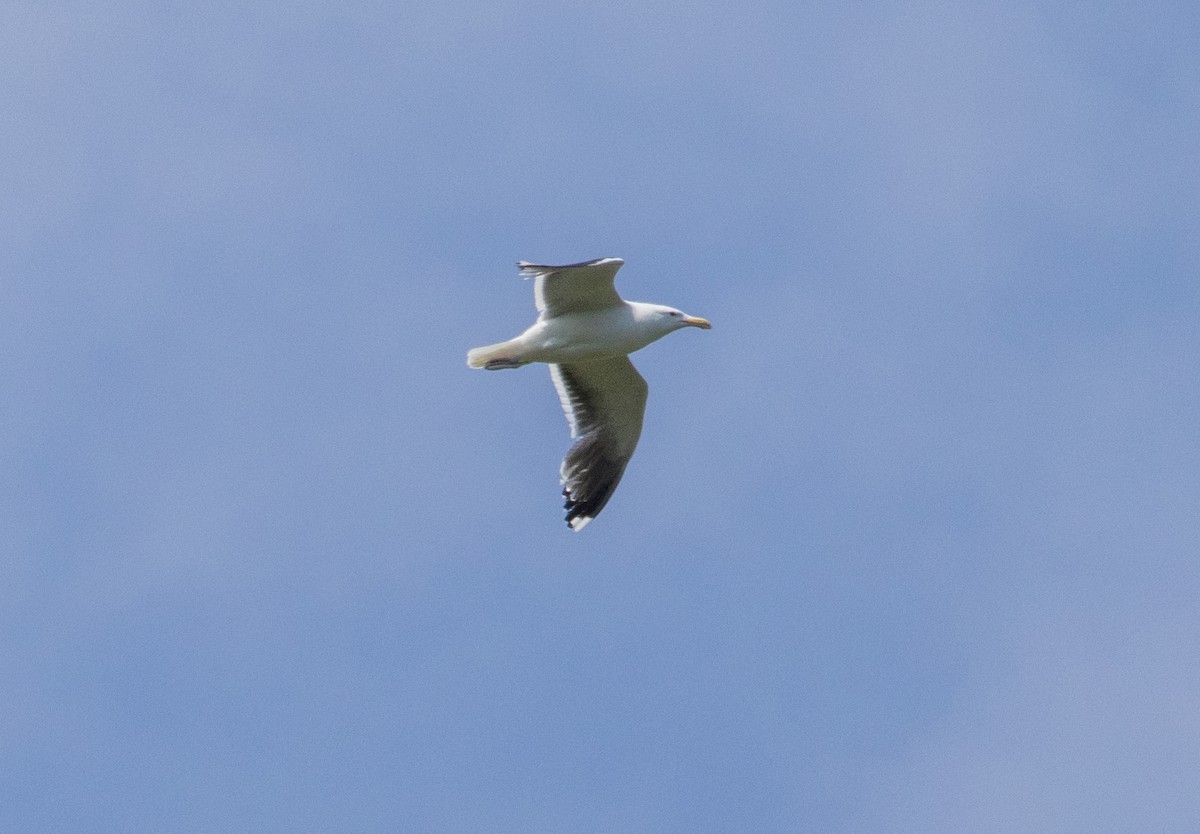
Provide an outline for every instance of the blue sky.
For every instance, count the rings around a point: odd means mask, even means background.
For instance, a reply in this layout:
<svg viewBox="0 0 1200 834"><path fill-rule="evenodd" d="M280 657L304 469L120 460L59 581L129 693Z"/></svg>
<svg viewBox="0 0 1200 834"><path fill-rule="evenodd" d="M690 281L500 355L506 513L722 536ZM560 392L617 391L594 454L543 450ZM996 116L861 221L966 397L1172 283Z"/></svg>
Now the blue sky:
<svg viewBox="0 0 1200 834"><path fill-rule="evenodd" d="M17 831L793 831L838 832L1191 831L1200 815L1200 521L1200 290L1200 58L1195 4L957 3L450 3L431 4L8 3L0 13L0 95L9 118L0 138L0 374L0 547L0 828ZM562 524L556 466L570 441L546 372L469 372L465 350L511 336L532 321L532 294L514 261L567 262L621 255L620 291L711 318L713 331L675 334L637 357L652 390L642 443L612 504L578 536Z"/></svg>

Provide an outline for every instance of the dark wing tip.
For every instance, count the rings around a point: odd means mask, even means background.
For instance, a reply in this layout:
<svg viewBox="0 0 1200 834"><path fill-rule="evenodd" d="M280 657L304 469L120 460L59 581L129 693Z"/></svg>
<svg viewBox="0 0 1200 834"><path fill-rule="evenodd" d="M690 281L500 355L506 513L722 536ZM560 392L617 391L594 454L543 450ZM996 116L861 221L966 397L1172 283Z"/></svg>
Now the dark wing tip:
<svg viewBox="0 0 1200 834"><path fill-rule="evenodd" d="M574 498L569 489L564 488L563 493L564 499L564 509L566 510L565 521L568 527L574 531L578 531L596 516L607 500L608 496L596 506L597 502L593 500L578 500Z"/></svg>
<svg viewBox="0 0 1200 834"><path fill-rule="evenodd" d="M598 507L595 501L583 500L576 500L567 489L563 489L564 507L566 511L565 522L570 529L577 532L593 520L603 506L603 501Z"/></svg>
<svg viewBox="0 0 1200 834"><path fill-rule="evenodd" d="M581 529L601 512L609 501L620 482L628 460L614 460L606 455L585 438L569 451L566 462L568 477L563 492L567 526L576 531Z"/></svg>

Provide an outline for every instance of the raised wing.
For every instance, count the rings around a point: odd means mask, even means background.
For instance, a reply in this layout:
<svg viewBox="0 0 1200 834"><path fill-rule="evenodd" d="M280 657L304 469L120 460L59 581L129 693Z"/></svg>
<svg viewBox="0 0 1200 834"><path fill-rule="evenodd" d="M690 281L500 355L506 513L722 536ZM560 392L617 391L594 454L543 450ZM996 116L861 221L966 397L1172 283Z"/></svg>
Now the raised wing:
<svg viewBox="0 0 1200 834"><path fill-rule="evenodd" d="M575 442L563 460L560 471L568 526L577 532L599 514L613 494L636 447L640 436L649 386L626 356L614 359L566 365L550 364L550 371Z"/></svg>
<svg viewBox="0 0 1200 834"><path fill-rule="evenodd" d="M564 314L603 309L618 306L622 301L613 284L616 273L625 261L619 258L604 258L582 263L558 266L534 264L522 261L517 262L523 277L535 279L535 304L542 319L549 318Z"/></svg>

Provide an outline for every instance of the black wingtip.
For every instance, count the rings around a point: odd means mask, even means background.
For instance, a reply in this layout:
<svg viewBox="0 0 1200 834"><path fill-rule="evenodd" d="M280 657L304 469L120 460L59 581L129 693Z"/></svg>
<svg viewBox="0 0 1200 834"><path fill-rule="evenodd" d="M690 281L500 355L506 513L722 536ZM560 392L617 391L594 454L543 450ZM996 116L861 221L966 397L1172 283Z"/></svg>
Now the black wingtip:
<svg viewBox="0 0 1200 834"><path fill-rule="evenodd" d="M595 519L606 506L622 478L628 460L615 459L608 456L601 445L593 442L591 436L585 436L573 445L564 459L562 469L564 484L563 492L567 523L573 530L578 531Z"/></svg>
<svg viewBox="0 0 1200 834"><path fill-rule="evenodd" d="M572 496L568 490L564 490L563 494L565 498L564 505L566 512L565 520L571 530L577 532L594 520L605 507L615 488L616 484L612 483L605 486L601 494L595 498L577 499Z"/></svg>
<svg viewBox="0 0 1200 834"><path fill-rule="evenodd" d="M576 530L574 523L584 512L583 502L576 501L571 495L569 489L564 488L562 494L564 498L565 522L572 531Z"/></svg>

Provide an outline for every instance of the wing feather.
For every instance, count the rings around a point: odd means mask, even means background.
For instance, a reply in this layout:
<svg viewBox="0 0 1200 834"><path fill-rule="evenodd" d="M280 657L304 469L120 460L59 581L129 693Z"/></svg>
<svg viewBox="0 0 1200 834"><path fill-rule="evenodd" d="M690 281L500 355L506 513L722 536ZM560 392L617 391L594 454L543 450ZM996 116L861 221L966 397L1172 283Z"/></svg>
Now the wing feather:
<svg viewBox="0 0 1200 834"><path fill-rule="evenodd" d="M566 454L560 469L565 500L566 522L575 531L580 530L602 510L612 496L637 445L640 436L649 386L626 356L614 359L565 365L550 364L551 374L575 442Z"/></svg>
<svg viewBox="0 0 1200 834"><path fill-rule="evenodd" d="M523 277L535 279L535 305L542 319L551 318L562 314L604 309L620 305L622 301L614 286L615 275L625 261L619 258L604 258L580 263L558 266L535 264L523 261L517 262Z"/></svg>

